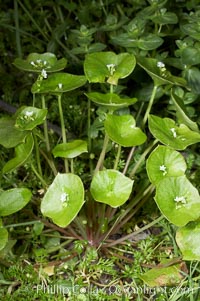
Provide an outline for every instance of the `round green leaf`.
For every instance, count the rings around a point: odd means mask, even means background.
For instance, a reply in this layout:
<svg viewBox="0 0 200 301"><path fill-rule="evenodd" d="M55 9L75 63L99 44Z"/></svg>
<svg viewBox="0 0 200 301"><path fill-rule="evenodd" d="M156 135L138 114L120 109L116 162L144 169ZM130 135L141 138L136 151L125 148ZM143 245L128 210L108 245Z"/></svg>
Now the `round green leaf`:
<svg viewBox="0 0 200 301"><path fill-rule="evenodd" d="M176 234L176 241L181 251L183 256L183 260L195 260L200 261L200 250L199 246L200 236L200 223L199 221L197 222L192 222L187 225L186 226L179 229L178 230Z"/></svg>
<svg viewBox="0 0 200 301"><path fill-rule="evenodd" d="M196 132L191 130L184 124L180 124L180 126L175 125L175 121L169 118L161 118L157 116L151 115L150 114L149 121L149 128L153 136L161 142L166 145L178 150L184 150L187 146L200 142L200 134Z"/></svg>
<svg viewBox="0 0 200 301"><path fill-rule="evenodd" d="M52 53L47 52L42 54L37 53L33 53L29 54L26 60L24 60L20 58L15 59L14 64L16 67L22 70L31 72L35 72L40 73L43 69L47 72L56 72L61 70L65 68L68 61L64 58L57 60L56 56Z"/></svg>
<svg viewBox="0 0 200 301"><path fill-rule="evenodd" d="M47 113L47 109L40 109L33 107L23 107L18 113L16 120L15 127L20 130L32 130L38 125L42 124L46 118Z"/></svg>
<svg viewBox="0 0 200 301"><path fill-rule="evenodd" d="M67 92L83 86L86 82L87 81L85 76L82 76L64 73L55 73L57 74L52 74L47 77L48 78L41 81L34 83L31 89L32 93L51 93L55 94Z"/></svg>
<svg viewBox="0 0 200 301"><path fill-rule="evenodd" d="M104 93L93 92L89 92L91 93L86 93L85 95L96 104L108 107L110 109L115 110L120 108L127 107L135 103L138 100L135 98L120 98L120 96L116 94L112 93L102 94Z"/></svg>
<svg viewBox="0 0 200 301"><path fill-rule="evenodd" d="M93 178L91 184L90 190L93 197L96 201L110 205L110 206L115 208L120 206L124 204L128 199L132 191L133 181L118 171L114 170L104 170L96 173Z"/></svg>
<svg viewBox="0 0 200 301"><path fill-rule="evenodd" d="M120 115L122 116L114 115L107 115L106 119L104 123L105 130L110 139L115 142L125 147L129 147L138 145L143 144L146 140L146 136L142 131L141 129L135 126L135 122L134 118L130 115Z"/></svg>
<svg viewBox="0 0 200 301"><path fill-rule="evenodd" d="M16 129L15 124L15 120L14 120L10 118L1 118L0 121L0 144L7 148L11 148L16 146L21 143L24 142L26 137L28 133L27 131L20 131Z"/></svg>
<svg viewBox="0 0 200 301"><path fill-rule="evenodd" d="M55 146L52 152L55 158L57 157L70 158L74 158L78 156L83 153L87 152L87 142L82 140L74 140L74 141L66 143L59 144Z"/></svg>
<svg viewBox="0 0 200 301"><path fill-rule="evenodd" d="M84 63L84 71L87 78L89 82L96 82L103 83L106 79L110 84L117 85L119 78L124 78L128 76L134 69L136 64L135 58L133 54L125 53L116 54L112 52L98 52L92 53L87 55Z"/></svg>
<svg viewBox="0 0 200 301"><path fill-rule="evenodd" d="M5 247L8 241L8 233L7 229L6 229L2 227L0 227L0 251Z"/></svg>
<svg viewBox="0 0 200 301"><path fill-rule="evenodd" d="M48 217L52 219L54 223L61 227L66 227L76 216L80 210L84 203L84 188L81 179L77 175L71 174L62 174L58 173L53 182L49 187L41 203L41 211L43 215Z"/></svg>
<svg viewBox="0 0 200 301"><path fill-rule="evenodd" d="M182 226L186 225L189 221L193 221L200 217L200 198L199 194L197 190L184 175L179 177L167 177L162 180L157 184L156 191L155 200L159 208L165 217L172 223L178 226Z"/></svg>
<svg viewBox="0 0 200 301"><path fill-rule="evenodd" d="M30 156L32 152L34 145L34 140L31 133L26 138L25 142L20 144L15 147L15 157L7 162L4 166L3 168L3 172L5 173L10 172L14 170L25 163Z"/></svg>
<svg viewBox="0 0 200 301"><path fill-rule="evenodd" d="M30 190L26 188L14 188L9 190L8 190L0 193L0 216L7 216L12 214L22 209L30 200L32 195Z"/></svg>
<svg viewBox="0 0 200 301"><path fill-rule="evenodd" d="M183 156L178 152L168 147L159 145L150 155L147 160L146 166L149 179L153 184L157 185L159 181L163 180L166 177L174 177L183 176L185 172L187 167Z"/></svg>
<svg viewBox="0 0 200 301"><path fill-rule="evenodd" d="M138 56L137 60L138 64L147 72L154 82L155 85L157 86L169 84L172 85L179 85L186 86L186 81L182 78L177 77L172 75L171 74L165 67L165 64L162 62L158 62L156 59L148 58L141 57L140 59Z"/></svg>

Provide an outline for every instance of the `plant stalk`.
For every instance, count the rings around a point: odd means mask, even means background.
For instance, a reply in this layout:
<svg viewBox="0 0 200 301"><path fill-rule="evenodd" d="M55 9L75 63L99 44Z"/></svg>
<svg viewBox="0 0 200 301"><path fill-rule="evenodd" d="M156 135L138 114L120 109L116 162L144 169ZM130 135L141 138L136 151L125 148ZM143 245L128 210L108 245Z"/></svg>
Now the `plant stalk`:
<svg viewBox="0 0 200 301"><path fill-rule="evenodd" d="M107 146L108 146L109 138L107 134L105 134L103 145L101 153L99 157L99 159L96 166L94 173L97 173L100 169L102 167L106 152Z"/></svg>
<svg viewBox="0 0 200 301"><path fill-rule="evenodd" d="M120 160L121 152L121 145L116 145L118 146L117 153L115 160L114 166L113 169L116 170L117 170L119 161Z"/></svg>
<svg viewBox="0 0 200 301"><path fill-rule="evenodd" d="M48 131L47 121L45 118L44 123L44 134L46 146L47 152L50 153L50 144L49 140ZM46 109L45 97L42 93L42 108L45 109Z"/></svg>
<svg viewBox="0 0 200 301"><path fill-rule="evenodd" d="M63 143L67 143L66 129L65 127L64 118L61 99L62 98L62 94L59 94L58 97L58 103L59 111L60 119L61 127L62 139ZM69 166L68 161L65 157L64 161L65 167L65 172L68 173L69 171Z"/></svg>
<svg viewBox="0 0 200 301"><path fill-rule="evenodd" d="M144 127L146 123L148 118L153 104L156 94L158 86L154 85L151 96L149 103L147 108L143 119L142 128Z"/></svg>

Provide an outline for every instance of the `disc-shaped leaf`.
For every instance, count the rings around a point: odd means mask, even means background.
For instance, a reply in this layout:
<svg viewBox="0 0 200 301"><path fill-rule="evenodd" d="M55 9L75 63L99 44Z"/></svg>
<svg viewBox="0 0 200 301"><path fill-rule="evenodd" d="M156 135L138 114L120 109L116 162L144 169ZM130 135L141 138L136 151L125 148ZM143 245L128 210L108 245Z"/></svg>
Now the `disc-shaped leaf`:
<svg viewBox="0 0 200 301"><path fill-rule="evenodd" d="M185 226L188 222L196 220L200 215L200 198L199 194L197 190L184 175L179 177L171 177L165 178L158 183L156 189L155 200L159 208L165 217L172 223L178 226Z"/></svg>
<svg viewBox="0 0 200 301"><path fill-rule="evenodd" d="M72 158L74 158L78 156L83 153L87 152L87 142L83 140L74 140L74 141L66 143L59 144L55 146L52 152L54 156L55 157Z"/></svg>
<svg viewBox="0 0 200 301"><path fill-rule="evenodd" d="M200 250L199 246L200 236L200 223L199 221L197 222L192 222L185 226L181 228L179 228L176 234L176 241L182 253L184 261L185 260L195 260L199 261L200 259Z"/></svg>
<svg viewBox="0 0 200 301"><path fill-rule="evenodd" d="M97 82L102 83L106 81L113 85L117 85L119 78L124 78L128 76L135 68L136 62L135 58L133 54L125 53L116 54L112 52L98 52L92 53L87 55L84 64L84 71L87 78L89 82Z"/></svg>
<svg viewBox="0 0 200 301"><path fill-rule="evenodd" d="M44 216L46 216L52 219L54 223L61 227L66 227L76 216L80 210L84 203L84 188L81 179L76 175L68 173L69 174L62 174L58 173L53 182L49 187L41 203L41 210Z"/></svg>
<svg viewBox="0 0 200 301"><path fill-rule="evenodd" d="M16 146L21 143L25 141L25 137L27 136L28 132L24 131L20 131L16 129L15 124L15 120L14 120L10 118L1 118L0 121L0 144L7 148L11 148Z"/></svg>
<svg viewBox="0 0 200 301"><path fill-rule="evenodd" d="M32 194L30 190L26 188L12 188L14 189L7 190L0 193L0 216L7 216L12 214L20 210L30 201Z"/></svg>
<svg viewBox="0 0 200 301"><path fill-rule="evenodd" d="M7 229L6 229L2 227L0 227L0 250L2 250L6 245L8 241L8 233Z"/></svg>
<svg viewBox="0 0 200 301"><path fill-rule="evenodd" d="M187 168L186 163L183 156L178 152L168 147L159 145L150 155L147 160L146 164L148 176L150 180L153 184L157 185L159 181L163 180L166 177L174 177L183 176Z"/></svg>
<svg viewBox="0 0 200 301"><path fill-rule="evenodd" d="M145 57L139 58L138 56L137 60L138 64L146 71L153 80L155 85L157 86L169 84L172 85L179 85L186 86L186 81L182 78L171 75L172 74L168 71L167 71L163 62L159 62L155 59L151 58L143 58Z"/></svg>
<svg viewBox="0 0 200 301"><path fill-rule="evenodd" d="M146 140L146 136L142 131L141 129L135 126L135 119L130 115L107 115L106 119L104 123L105 130L110 139L115 142L125 147L129 147L138 145L143 144Z"/></svg>
<svg viewBox="0 0 200 301"><path fill-rule="evenodd" d="M110 205L110 206L115 208L120 206L124 204L128 199L132 191L133 181L118 171L114 170L110 169L112 170L107 170L99 171L95 174L92 180L90 190L93 197L96 201Z"/></svg>
<svg viewBox="0 0 200 301"><path fill-rule="evenodd" d="M47 113L47 109L40 109L33 107L23 107L18 113L16 120L15 127L20 130L31 130L35 128L38 125L42 124L46 118Z"/></svg>
<svg viewBox="0 0 200 301"><path fill-rule="evenodd" d="M99 105L105 106L112 110L115 110L120 108L127 107L135 103L138 100L135 98L120 98L120 96L116 94L112 93L102 94L104 93L93 92L89 92L91 93L86 93L86 96L95 103Z"/></svg>
<svg viewBox="0 0 200 301"><path fill-rule="evenodd" d="M24 60L20 58L15 59L14 64L16 67L22 70L32 72L36 72L40 73L43 69L47 72L56 72L61 70L65 68L68 61L64 58L57 60L56 56L52 53L47 52L42 54L36 53L32 53L28 55L28 57Z"/></svg>
<svg viewBox="0 0 200 301"><path fill-rule="evenodd" d="M32 152L34 145L34 140L31 133L26 138L25 142L20 144L15 147L15 157L7 162L4 166L3 168L3 172L6 173L14 170L25 163L30 156Z"/></svg>
<svg viewBox="0 0 200 301"><path fill-rule="evenodd" d="M45 79L39 82L34 83L31 89L32 93L50 93L55 94L67 92L83 86L86 82L87 81L85 76L69 74L65 73L56 73L50 75Z"/></svg>
<svg viewBox="0 0 200 301"><path fill-rule="evenodd" d="M169 118L161 118L157 116L151 115L150 114L149 121L149 128L153 136L161 142L166 145L178 150L184 150L187 146L200 142L200 133L198 133L189 129L185 124L180 124L178 127L175 123L175 121Z"/></svg>

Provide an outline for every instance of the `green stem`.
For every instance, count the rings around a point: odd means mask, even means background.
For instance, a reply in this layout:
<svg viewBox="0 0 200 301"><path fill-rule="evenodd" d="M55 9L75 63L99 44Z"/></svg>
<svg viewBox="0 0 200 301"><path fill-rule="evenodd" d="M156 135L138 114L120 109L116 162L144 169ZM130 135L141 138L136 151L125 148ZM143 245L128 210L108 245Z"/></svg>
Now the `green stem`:
<svg viewBox="0 0 200 301"><path fill-rule="evenodd" d="M146 111L145 114L144 118L143 119L143 124L142 124L144 128L144 124L145 125L147 120L149 116L149 114L151 110L153 103L156 93L158 87L155 85L154 85L150 100Z"/></svg>
<svg viewBox="0 0 200 301"><path fill-rule="evenodd" d="M124 166L123 174L125 175L127 171L131 160L135 150L135 146L133 147L132 148L130 152L126 161L125 168Z"/></svg>
<svg viewBox="0 0 200 301"><path fill-rule="evenodd" d="M114 87L111 83L110 88L110 93L113 93L114 89Z"/></svg>
<svg viewBox="0 0 200 301"><path fill-rule="evenodd" d="M114 166L113 169L117 170L118 164L120 159L121 153L121 145L118 145L117 154L115 160Z"/></svg>
<svg viewBox="0 0 200 301"><path fill-rule="evenodd" d="M46 146L47 152L50 153L50 144L49 140L48 131L47 121L45 118L44 123L44 134ZM42 95L42 108L45 109L46 109L45 97L46 96Z"/></svg>
<svg viewBox="0 0 200 301"><path fill-rule="evenodd" d="M35 174L41 182L44 188L48 188L46 187L48 186L46 182L42 177L37 171L33 164L31 164L31 168Z"/></svg>
<svg viewBox="0 0 200 301"><path fill-rule="evenodd" d="M153 143L151 143L149 147L144 151L140 158L137 162L134 167L130 173L129 177L132 178L136 172L141 163L144 162L146 156L151 150L158 141L159 140L154 140Z"/></svg>
<svg viewBox="0 0 200 301"><path fill-rule="evenodd" d="M152 194L153 190L154 191L155 188L152 183L142 194L138 195L138 197L134 198L134 200L130 202L130 203L126 209L121 216L116 228L114 230L115 232L111 234L113 234L118 232L120 228L122 228L129 220L133 218L133 217L138 211L145 203L149 198Z"/></svg>
<svg viewBox="0 0 200 301"><path fill-rule="evenodd" d="M40 223L41 225L41 222L39 221L31 221L29 222L19 223L15 224L5 225L4 228L12 228L16 227L25 226L32 225Z"/></svg>
<svg viewBox="0 0 200 301"><path fill-rule="evenodd" d="M85 228L80 219L78 218L80 217L76 217L73 221L76 225L82 237L82 239L87 240L87 236L86 233Z"/></svg>
<svg viewBox="0 0 200 301"><path fill-rule="evenodd" d="M107 146L108 146L109 138L107 134L105 134L103 145L101 153L99 157L99 159L96 166L94 173L98 172L100 169L102 167L106 152Z"/></svg>
<svg viewBox="0 0 200 301"><path fill-rule="evenodd" d="M57 169L56 168L53 160L49 158L48 157L45 152L41 149L40 148L40 152L43 156L49 165L53 172L54 176L58 175L57 174Z"/></svg>
<svg viewBox="0 0 200 301"><path fill-rule="evenodd" d="M42 172L41 163L39 149L38 140L34 130L33 129L33 134L35 149L36 155L36 159L38 170L39 173L42 178L43 173L42 175Z"/></svg>
<svg viewBox="0 0 200 301"><path fill-rule="evenodd" d="M102 227L104 223L106 218L105 217L106 208L106 204L101 204L97 203L97 207L96 205L95 208L98 209L98 223L99 221L97 232L96 230L95 241L98 240L99 236L99 234L102 234Z"/></svg>
<svg viewBox="0 0 200 301"><path fill-rule="evenodd" d="M67 143L66 129L65 127L64 118L61 99L62 98L62 94L59 94L58 97L58 103L59 111L60 119L61 127L62 139L63 143ZM69 168L68 161L65 157L64 161L66 174L67 173L69 172Z"/></svg>
<svg viewBox="0 0 200 301"><path fill-rule="evenodd" d="M87 118L88 116L87 121L87 127L88 143L88 151L90 154L91 148L91 138L90 134L91 120L91 102L89 98L88 101L88 112L87 116L88 114Z"/></svg>

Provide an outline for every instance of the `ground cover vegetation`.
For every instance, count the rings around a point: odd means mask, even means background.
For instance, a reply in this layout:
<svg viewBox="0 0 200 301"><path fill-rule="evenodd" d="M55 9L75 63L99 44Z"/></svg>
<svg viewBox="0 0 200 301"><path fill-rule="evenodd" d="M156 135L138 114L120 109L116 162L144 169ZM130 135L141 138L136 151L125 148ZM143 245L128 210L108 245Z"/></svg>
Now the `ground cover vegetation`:
<svg viewBox="0 0 200 301"><path fill-rule="evenodd" d="M199 300L199 258L200 219L199 172L200 160L199 151L200 133L199 129L200 61L199 1L142 0L116 1L28 1L14 0L12 6L8 0L1 3L0 22L0 48L1 52L0 73L0 169L0 295L3 300Z"/></svg>

